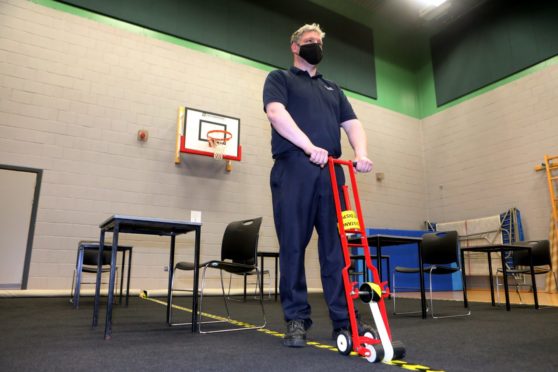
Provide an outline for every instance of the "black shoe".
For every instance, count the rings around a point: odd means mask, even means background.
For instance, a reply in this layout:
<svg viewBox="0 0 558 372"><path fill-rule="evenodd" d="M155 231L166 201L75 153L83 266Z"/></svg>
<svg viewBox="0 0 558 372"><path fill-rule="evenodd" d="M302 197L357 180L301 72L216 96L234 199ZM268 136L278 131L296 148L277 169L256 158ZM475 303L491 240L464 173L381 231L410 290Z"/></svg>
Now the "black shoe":
<svg viewBox="0 0 558 372"><path fill-rule="evenodd" d="M357 319L357 323L358 331L359 336L363 336L365 333L369 332L372 334L373 338L380 338L376 336L378 335L378 334L375 328L368 324L363 322L359 319ZM332 340L336 340L340 332L344 330L350 330L350 327L344 327L342 328L335 328L332 333Z"/></svg>
<svg viewBox="0 0 558 372"><path fill-rule="evenodd" d="M283 345L289 347L293 347L298 348L306 346L306 331L305 324L303 320L292 320L287 323L287 331L283 339Z"/></svg>

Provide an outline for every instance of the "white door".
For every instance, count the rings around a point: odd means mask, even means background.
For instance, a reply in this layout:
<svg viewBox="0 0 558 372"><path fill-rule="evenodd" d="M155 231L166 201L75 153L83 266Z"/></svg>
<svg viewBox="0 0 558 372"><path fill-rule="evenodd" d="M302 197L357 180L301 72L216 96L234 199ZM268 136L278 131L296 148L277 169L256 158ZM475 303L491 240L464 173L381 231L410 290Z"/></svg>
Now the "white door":
<svg viewBox="0 0 558 372"><path fill-rule="evenodd" d="M0 289L21 289L22 282L33 203L37 174L32 172L21 171L6 169L0 169Z"/></svg>

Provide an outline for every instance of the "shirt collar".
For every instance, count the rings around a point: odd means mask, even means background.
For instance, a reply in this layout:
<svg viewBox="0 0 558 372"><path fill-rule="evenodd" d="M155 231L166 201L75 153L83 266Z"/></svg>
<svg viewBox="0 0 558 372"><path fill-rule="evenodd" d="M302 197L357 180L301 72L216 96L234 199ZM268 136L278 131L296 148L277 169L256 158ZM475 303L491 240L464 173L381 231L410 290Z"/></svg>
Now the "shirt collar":
<svg viewBox="0 0 558 372"><path fill-rule="evenodd" d="M294 74L297 75L306 75L309 77L310 77L309 73L294 66L291 66L289 70ZM315 76L310 78L321 78L322 76L322 74L318 72L317 72Z"/></svg>

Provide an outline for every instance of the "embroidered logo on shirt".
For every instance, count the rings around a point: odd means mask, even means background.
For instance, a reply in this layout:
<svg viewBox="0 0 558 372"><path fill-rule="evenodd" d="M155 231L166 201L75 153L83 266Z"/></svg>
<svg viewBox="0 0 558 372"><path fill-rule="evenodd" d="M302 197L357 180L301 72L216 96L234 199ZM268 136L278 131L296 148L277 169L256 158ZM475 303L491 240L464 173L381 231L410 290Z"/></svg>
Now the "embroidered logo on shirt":
<svg viewBox="0 0 558 372"><path fill-rule="evenodd" d="M324 88L330 91L333 91L334 89L332 87L325 85L324 84Z"/></svg>

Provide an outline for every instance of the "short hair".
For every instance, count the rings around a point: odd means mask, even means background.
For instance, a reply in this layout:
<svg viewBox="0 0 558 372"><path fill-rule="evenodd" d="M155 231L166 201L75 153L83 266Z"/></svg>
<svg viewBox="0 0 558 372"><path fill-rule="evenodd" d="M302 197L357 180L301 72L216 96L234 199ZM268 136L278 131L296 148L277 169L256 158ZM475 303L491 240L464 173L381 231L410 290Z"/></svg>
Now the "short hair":
<svg viewBox="0 0 558 372"><path fill-rule="evenodd" d="M301 27L297 30L291 35L291 44L294 43L298 43L298 42L303 34L307 32L316 32L320 35L320 39L325 37L325 32L322 31L319 24L315 23L311 23L313 24L306 24Z"/></svg>

